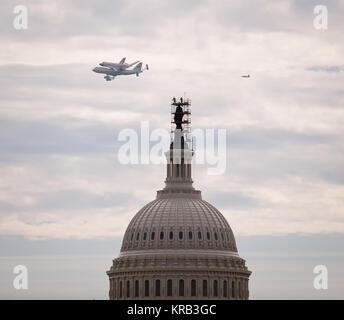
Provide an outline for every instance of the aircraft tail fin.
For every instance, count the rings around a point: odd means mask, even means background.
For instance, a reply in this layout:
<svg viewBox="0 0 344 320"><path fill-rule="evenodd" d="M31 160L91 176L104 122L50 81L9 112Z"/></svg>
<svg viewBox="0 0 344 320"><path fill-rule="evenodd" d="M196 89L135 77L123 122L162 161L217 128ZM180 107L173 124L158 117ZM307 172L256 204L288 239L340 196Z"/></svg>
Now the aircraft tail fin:
<svg viewBox="0 0 344 320"><path fill-rule="evenodd" d="M128 67L134 66L136 64L140 62L141 61L138 61L134 62L128 65Z"/></svg>
<svg viewBox="0 0 344 320"><path fill-rule="evenodd" d="M126 57L124 57L124 59L123 57L119 63L121 64L125 64L124 63L126 59Z"/></svg>

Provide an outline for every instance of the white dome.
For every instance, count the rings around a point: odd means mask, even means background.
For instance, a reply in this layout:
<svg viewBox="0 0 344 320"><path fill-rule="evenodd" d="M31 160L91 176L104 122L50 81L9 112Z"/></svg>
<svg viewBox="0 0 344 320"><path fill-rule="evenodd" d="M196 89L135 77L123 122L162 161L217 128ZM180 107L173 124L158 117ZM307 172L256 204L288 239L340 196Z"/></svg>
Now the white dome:
<svg viewBox="0 0 344 320"><path fill-rule="evenodd" d="M121 250L122 256L124 252L132 250L179 249L201 249L224 250L233 252L237 252L235 240L233 233L228 223L221 213L214 206L203 200L178 197L180 198L173 198L157 199L147 204L134 216L129 225L124 236Z"/></svg>

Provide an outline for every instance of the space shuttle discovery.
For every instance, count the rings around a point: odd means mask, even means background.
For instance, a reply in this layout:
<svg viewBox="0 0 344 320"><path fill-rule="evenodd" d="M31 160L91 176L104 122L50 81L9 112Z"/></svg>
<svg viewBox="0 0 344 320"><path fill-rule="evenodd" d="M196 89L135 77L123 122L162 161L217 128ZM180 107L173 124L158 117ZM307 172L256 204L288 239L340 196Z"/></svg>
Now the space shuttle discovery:
<svg viewBox="0 0 344 320"><path fill-rule="evenodd" d="M137 61L130 64L126 63L125 62L126 58L124 56L119 63L109 62L102 62L99 64L100 66L109 68L114 70L121 71L125 70L130 67L135 65L136 64L140 62L141 61Z"/></svg>

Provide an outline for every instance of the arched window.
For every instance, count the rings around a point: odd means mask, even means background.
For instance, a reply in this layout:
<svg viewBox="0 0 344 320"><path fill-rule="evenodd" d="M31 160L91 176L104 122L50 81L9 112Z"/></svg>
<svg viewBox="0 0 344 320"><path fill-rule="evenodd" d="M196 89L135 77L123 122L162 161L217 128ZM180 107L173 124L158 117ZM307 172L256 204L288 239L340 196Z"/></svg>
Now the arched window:
<svg viewBox="0 0 344 320"><path fill-rule="evenodd" d="M214 237L217 242L218 238L218 237L216 232L214 232Z"/></svg>
<svg viewBox="0 0 344 320"><path fill-rule="evenodd" d="M179 281L179 296L184 296L184 281L185 280L181 279Z"/></svg>
<svg viewBox="0 0 344 320"><path fill-rule="evenodd" d="M149 280L145 280L145 295L146 297L149 296Z"/></svg>
<svg viewBox="0 0 344 320"><path fill-rule="evenodd" d="M227 282L225 279L223 282L223 297L227 297Z"/></svg>
<svg viewBox="0 0 344 320"><path fill-rule="evenodd" d="M127 293L127 296L129 299L130 295L130 282L131 281L127 280L127 289L126 287L127 291L126 289Z"/></svg>
<svg viewBox="0 0 344 320"><path fill-rule="evenodd" d="M137 233L136 240L139 240L140 233Z"/></svg>
<svg viewBox="0 0 344 320"><path fill-rule="evenodd" d="M156 296L160 296L160 281L158 278L155 283L155 294Z"/></svg>
<svg viewBox="0 0 344 320"><path fill-rule="evenodd" d="M202 239L202 235L200 231L198 233L198 239L202 240L200 239Z"/></svg>
<svg viewBox="0 0 344 320"><path fill-rule="evenodd" d="M135 280L135 297L139 297L139 281L137 280Z"/></svg>
<svg viewBox="0 0 344 320"><path fill-rule="evenodd" d="M203 280L203 285L202 290L203 288L202 292L203 290L203 296L206 297L207 295L207 280Z"/></svg>
<svg viewBox="0 0 344 320"><path fill-rule="evenodd" d="M162 230L160 233L160 240L163 240L164 236L164 232Z"/></svg>
<svg viewBox="0 0 344 320"><path fill-rule="evenodd" d="M238 287L238 294L240 300L241 298L241 281L239 281L238 285L239 289Z"/></svg>
<svg viewBox="0 0 344 320"><path fill-rule="evenodd" d="M167 282L167 296L172 296L172 281L170 278Z"/></svg>
<svg viewBox="0 0 344 320"><path fill-rule="evenodd" d="M143 239L144 240L148 239L147 238L147 232L144 232Z"/></svg>
<svg viewBox="0 0 344 320"><path fill-rule="evenodd" d="M225 241L224 236L223 232L222 234L221 232L221 237L223 241Z"/></svg>
<svg viewBox="0 0 344 320"><path fill-rule="evenodd" d="M119 289L120 293L120 298L122 298L123 292L123 285L121 280L120 283L120 291Z"/></svg>
<svg viewBox="0 0 344 320"><path fill-rule="evenodd" d="M179 239L182 240L183 238L183 233L181 230L179 233Z"/></svg>
<svg viewBox="0 0 344 320"><path fill-rule="evenodd" d="M169 235L169 239L172 240L173 240L174 236L174 235L173 231L170 231Z"/></svg>
<svg viewBox="0 0 344 320"><path fill-rule="evenodd" d="M189 236L189 240L192 240L193 236L192 232L190 230L188 234Z"/></svg>
<svg viewBox="0 0 344 320"><path fill-rule="evenodd" d="M153 231L151 234L151 240L154 240L155 236L155 232Z"/></svg>
<svg viewBox="0 0 344 320"><path fill-rule="evenodd" d="M131 242L133 240L134 234L133 232L131 235Z"/></svg>
<svg viewBox="0 0 344 320"><path fill-rule="evenodd" d="M207 239L210 240L210 233L209 232L205 233L207 234Z"/></svg>
<svg viewBox="0 0 344 320"><path fill-rule="evenodd" d="M218 295L218 280L214 280L213 287L213 293L214 297L217 297Z"/></svg>
<svg viewBox="0 0 344 320"><path fill-rule="evenodd" d="M192 279L194 280L191 280L191 296L196 296L196 280Z"/></svg>
<svg viewBox="0 0 344 320"><path fill-rule="evenodd" d="M232 281L232 298L235 298L235 283L236 282Z"/></svg>

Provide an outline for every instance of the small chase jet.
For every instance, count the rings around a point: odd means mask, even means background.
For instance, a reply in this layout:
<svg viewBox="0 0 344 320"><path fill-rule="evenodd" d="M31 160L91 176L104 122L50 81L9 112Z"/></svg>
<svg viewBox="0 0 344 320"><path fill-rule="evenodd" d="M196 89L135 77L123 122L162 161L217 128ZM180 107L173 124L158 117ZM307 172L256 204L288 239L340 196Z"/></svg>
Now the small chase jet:
<svg viewBox="0 0 344 320"><path fill-rule="evenodd" d="M249 73L248 75L243 75L240 77L246 78L250 78L250 77Z"/></svg>
<svg viewBox="0 0 344 320"><path fill-rule="evenodd" d="M147 63L145 69L142 69L142 63L140 63L132 69L126 70L118 70L110 68L104 67L96 67L93 69L91 70L97 73L105 74L104 78L107 82L108 81L114 80L115 77L121 75L127 75L136 74L136 76L137 76L145 70L147 70L149 69Z"/></svg>

